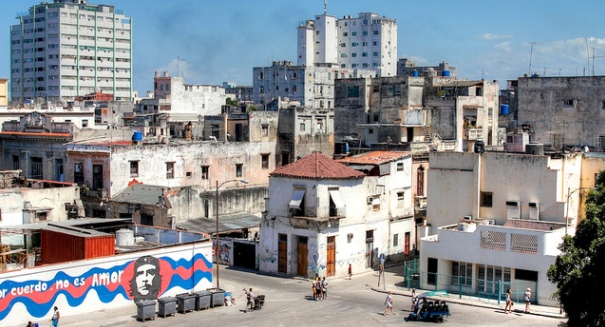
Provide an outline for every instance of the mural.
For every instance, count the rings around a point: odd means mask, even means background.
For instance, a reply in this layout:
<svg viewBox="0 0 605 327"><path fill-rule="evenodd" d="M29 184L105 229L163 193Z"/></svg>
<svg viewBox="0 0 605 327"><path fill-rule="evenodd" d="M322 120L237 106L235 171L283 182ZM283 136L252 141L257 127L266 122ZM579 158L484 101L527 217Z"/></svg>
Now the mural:
<svg viewBox="0 0 605 327"><path fill-rule="evenodd" d="M204 279L212 282L212 265L203 254L197 253L191 258L187 259L183 258L176 260L170 257L159 257L145 256L106 268L93 267L78 275L70 275L62 271L57 271L53 278L42 280L31 279L22 281L4 280L0 283L0 321L7 317L15 304L20 303L26 307L29 315L34 318L40 318L46 315L52 308L58 296L63 295L71 307L76 307L82 304L88 296L96 296L103 303L109 303L118 297L129 300L155 299L174 288L190 289Z"/></svg>

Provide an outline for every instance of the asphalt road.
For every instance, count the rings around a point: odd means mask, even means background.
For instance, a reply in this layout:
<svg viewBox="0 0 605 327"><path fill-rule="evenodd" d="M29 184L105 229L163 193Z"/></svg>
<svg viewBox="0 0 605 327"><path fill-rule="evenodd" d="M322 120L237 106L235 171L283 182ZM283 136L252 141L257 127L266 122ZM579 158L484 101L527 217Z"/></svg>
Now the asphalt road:
<svg viewBox="0 0 605 327"><path fill-rule="evenodd" d="M235 306L224 306L172 316L142 322L136 320L136 306L102 311L96 313L62 317L60 327L91 326L130 326L169 327L202 326L209 324L213 326L229 326L243 327L250 326L269 327L292 326L341 326L345 327L360 326L431 326L434 322L406 321L411 303L409 296L393 295L396 315L383 316L385 294L372 289L377 286L377 276L374 272L353 276L352 280L344 279L329 279L328 299L324 301L313 301L311 294L311 280L299 278L268 276L252 272L226 268L221 269L220 287L235 295L236 302ZM501 309L480 307L462 304L448 303L451 314L444 322L449 326L509 326L522 327L557 326L561 319L536 315L528 315L521 313L505 314ZM244 313L245 299L244 288L253 288L256 295L265 295L265 304L261 310ZM393 275L388 275L385 289L392 287L400 277Z"/></svg>

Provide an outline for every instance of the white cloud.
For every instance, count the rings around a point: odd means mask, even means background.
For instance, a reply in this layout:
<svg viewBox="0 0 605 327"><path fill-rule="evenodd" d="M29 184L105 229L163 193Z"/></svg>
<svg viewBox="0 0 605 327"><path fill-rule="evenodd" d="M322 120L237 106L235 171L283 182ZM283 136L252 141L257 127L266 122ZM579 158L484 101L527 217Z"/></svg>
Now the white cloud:
<svg viewBox="0 0 605 327"><path fill-rule="evenodd" d="M499 43L494 46L497 49L502 50L507 52L511 52L511 43L510 41L507 41Z"/></svg>
<svg viewBox="0 0 605 327"><path fill-rule="evenodd" d="M512 38L512 35L508 34L499 34L485 33L477 37L477 39L490 41L503 39L507 39Z"/></svg>

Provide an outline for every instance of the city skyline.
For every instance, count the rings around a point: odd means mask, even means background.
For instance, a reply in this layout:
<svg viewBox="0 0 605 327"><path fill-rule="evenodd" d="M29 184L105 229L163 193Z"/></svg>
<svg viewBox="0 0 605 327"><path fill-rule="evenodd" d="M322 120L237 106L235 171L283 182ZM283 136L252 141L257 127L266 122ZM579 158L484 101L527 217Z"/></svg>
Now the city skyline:
<svg viewBox="0 0 605 327"><path fill-rule="evenodd" d="M605 9L605 3L594 0L582 2L582 7L571 1L551 2L539 0L530 2L506 1L506 10L477 1L464 2L456 5L440 0L429 2L403 2L399 0L328 0L326 13L340 19L344 16L356 16L361 12L373 12L398 21L398 58L409 58L419 66L434 66L444 61L456 68L458 78L498 80L502 88L506 81L532 72L545 76L585 76L605 74L605 37L601 37L600 13ZM183 76L187 84L206 84L219 85L223 82L234 82L240 85L252 85L252 67L270 66L272 61L288 60L296 64L296 27L300 23L324 12L324 0L297 0L291 1L265 0L224 2L181 0L167 2L135 0L88 0L89 3L113 5L127 16L133 18L133 88L141 95L152 89L154 73L168 71L171 76ZM9 61L10 56L9 27L19 22L15 17L41 1L6 2L3 17L5 33L0 33L0 39L5 59L0 61L0 78L10 78Z"/></svg>

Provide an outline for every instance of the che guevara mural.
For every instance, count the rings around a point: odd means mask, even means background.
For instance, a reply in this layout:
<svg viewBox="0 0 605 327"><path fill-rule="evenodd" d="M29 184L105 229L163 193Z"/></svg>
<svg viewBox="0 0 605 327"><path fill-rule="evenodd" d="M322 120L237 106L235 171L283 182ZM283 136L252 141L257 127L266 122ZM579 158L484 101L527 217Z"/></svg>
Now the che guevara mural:
<svg viewBox="0 0 605 327"><path fill-rule="evenodd" d="M208 287L212 285L212 264L201 251L193 254L189 247L189 250L157 256L145 255L124 260L117 257L113 262L107 259L95 265L95 259L73 267L64 264L65 269L47 269L36 273L37 268L21 270L19 275L5 276L0 275L0 321L14 314L23 314L24 307L28 316L32 318L41 318L49 313L59 297L71 308L76 308L81 313L86 311L86 305L96 306L99 302L106 304L116 301L135 301L156 299L167 293L181 292L204 286ZM62 313L70 310L67 308L62 308ZM88 309L98 310L98 306Z"/></svg>

